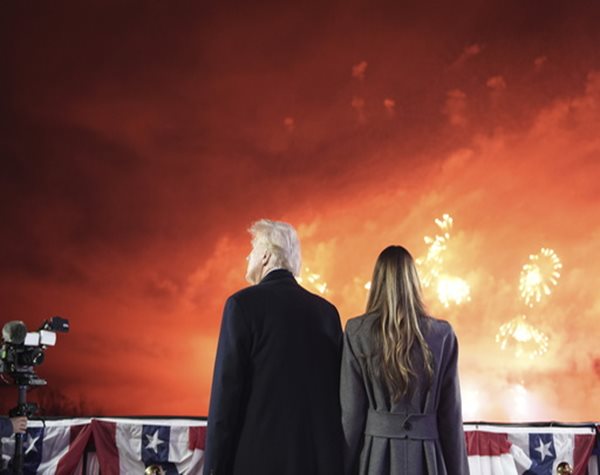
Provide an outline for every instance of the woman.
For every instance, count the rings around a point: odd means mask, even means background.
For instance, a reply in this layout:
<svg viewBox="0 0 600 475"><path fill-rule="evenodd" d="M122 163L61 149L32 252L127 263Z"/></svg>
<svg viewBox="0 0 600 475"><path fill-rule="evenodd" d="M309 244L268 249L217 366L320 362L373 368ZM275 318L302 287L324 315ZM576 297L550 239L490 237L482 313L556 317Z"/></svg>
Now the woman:
<svg viewBox="0 0 600 475"><path fill-rule="evenodd" d="M346 475L383 475L392 474L469 475L462 420L460 391L457 369L458 346L456 337L449 323L427 316L422 300L420 284L413 257L401 246L390 246L381 253L376 262L365 315L349 320L345 331L340 387L345 445L344 462Z"/></svg>

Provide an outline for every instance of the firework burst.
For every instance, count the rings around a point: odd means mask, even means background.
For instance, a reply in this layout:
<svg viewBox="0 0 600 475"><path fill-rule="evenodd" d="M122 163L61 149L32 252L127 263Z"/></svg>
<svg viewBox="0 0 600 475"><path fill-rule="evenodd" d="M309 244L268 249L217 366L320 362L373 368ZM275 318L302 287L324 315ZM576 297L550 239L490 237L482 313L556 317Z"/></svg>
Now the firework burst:
<svg viewBox="0 0 600 475"><path fill-rule="evenodd" d="M543 297L548 296L552 293L552 288L557 285L562 267L562 263L554 251L548 248L542 248L538 254L533 254L529 256L529 262L523 266L520 277L519 289L521 298L527 306L532 307L536 304L541 302Z"/></svg>
<svg viewBox="0 0 600 475"><path fill-rule="evenodd" d="M416 263L421 268L421 279L424 286L429 287L439 278L443 265L443 254L447 249L447 245L450 238L450 233L453 223L453 218L448 214L444 214L441 219L436 218L435 223L438 227L440 232L433 237L425 236L424 241L428 247L427 253L425 257L416 259Z"/></svg>
<svg viewBox="0 0 600 475"><path fill-rule="evenodd" d="M502 351L508 350L513 352L515 357L519 359L527 359L531 360L546 353L548 349L548 338L546 334L528 322L526 315L520 315L501 325L496 336L496 341L499 345Z"/></svg>
<svg viewBox="0 0 600 475"><path fill-rule="evenodd" d="M303 272L301 276L297 279L299 283L304 285L308 287L322 295L326 295L329 291L328 284L323 279L321 275L316 273L312 272L310 268L306 267Z"/></svg>
<svg viewBox="0 0 600 475"><path fill-rule="evenodd" d="M442 276L438 279L437 292L439 301L447 308L451 302L458 305L471 300L470 295L470 288L466 281L458 277Z"/></svg>
<svg viewBox="0 0 600 475"><path fill-rule="evenodd" d="M416 262L419 268L419 273L424 287L435 287L439 301L447 308L452 303L458 305L462 303L470 301L470 287L466 281L458 277L447 274L445 270L444 256L448 251L448 243L451 237L450 233L453 225L453 219L449 214L445 214L440 218L435 219L435 223L438 228L438 232L433 237L429 236L424 236L424 241L428 247L427 254L423 257L417 259Z"/></svg>

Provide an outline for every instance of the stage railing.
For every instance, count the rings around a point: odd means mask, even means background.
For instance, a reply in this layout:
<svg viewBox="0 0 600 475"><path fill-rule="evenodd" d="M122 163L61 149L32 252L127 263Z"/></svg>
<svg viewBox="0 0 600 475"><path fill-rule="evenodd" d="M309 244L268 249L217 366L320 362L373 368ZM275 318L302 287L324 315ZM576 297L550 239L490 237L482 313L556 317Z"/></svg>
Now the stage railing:
<svg viewBox="0 0 600 475"><path fill-rule="evenodd" d="M68 475L175 474L201 475L206 434L206 418L153 416L149 417L93 417L38 420L30 421L25 443L25 473ZM597 423L581 424L563 424L559 422L507 424L502 423L470 422L464 425L467 450L471 475L571 474L584 475L600 475L599 463L600 451L600 427ZM14 452L14 438L2 439L2 456L5 464Z"/></svg>

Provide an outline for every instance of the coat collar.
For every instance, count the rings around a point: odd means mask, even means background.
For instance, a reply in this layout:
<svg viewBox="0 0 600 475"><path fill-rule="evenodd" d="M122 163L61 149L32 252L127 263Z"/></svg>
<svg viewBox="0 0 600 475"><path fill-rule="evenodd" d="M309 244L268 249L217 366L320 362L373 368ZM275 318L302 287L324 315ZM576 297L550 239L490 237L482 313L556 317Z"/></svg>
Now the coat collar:
<svg viewBox="0 0 600 475"><path fill-rule="evenodd" d="M259 283L260 284L272 281L285 280L293 280L295 283L295 278L291 272L285 269L277 269L268 273Z"/></svg>

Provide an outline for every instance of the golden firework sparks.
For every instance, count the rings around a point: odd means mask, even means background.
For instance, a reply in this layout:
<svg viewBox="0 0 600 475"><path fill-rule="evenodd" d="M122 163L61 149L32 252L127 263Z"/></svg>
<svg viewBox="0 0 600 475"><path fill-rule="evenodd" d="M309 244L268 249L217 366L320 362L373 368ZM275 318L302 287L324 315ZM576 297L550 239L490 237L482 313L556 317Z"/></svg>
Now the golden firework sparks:
<svg viewBox="0 0 600 475"><path fill-rule="evenodd" d="M439 300L445 307L449 307L450 302L458 305L471 300L470 295L470 286L462 279L458 277L442 276L438 280L437 291Z"/></svg>
<svg viewBox="0 0 600 475"><path fill-rule="evenodd" d="M470 301L470 287L464 279L454 276L448 274L445 268L444 258L448 250L448 243L451 237L450 232L453 225L453 218L447 213L440 218L436 218L434 221L439 231L433 237L429 236L424 236L424 241L428 247L425 257L418 258L416 262L419 268L419 274L424 287L434 287L437 291L437 296L439 300L446 308L452 303L458 305Z"/></svg>
<svg viewBox="0 0 600 475"><path fill-rule="evenodd" d="M502 351L509 350L513 350L515 358L526 358L531 360L546 353L548 349L548 338L546 334L528 322L526 315L520 315L501 325L496 336L496 341L499 345Z"/></svg>
<svg viewBox="0 0 600 475"><path fill-rule="evenodd" d="M519 287L520 295L526 305L532 307L536 304L541 302L542 298L551 294L553 287L557 285L562 267L562 263L554 251L548 248L541 248L540 253L530 255L528 263L523 266L520 277L520 282Z"/></svg>
<svg viewBox="0 0 600 475"><path fill-rule="evenodd" d="M301 276L297 279L299 283L311 288L320 294L325 295L329 291L327 282L322 279L321 275L313 272L306 266Z"/></svg>
<svg viewBox="0 0 600 475"><path fill-rule="evenodd" d="M433 237L425 236L424 241L428 247L426 256L416 260L417 265L421 268L421 280L424 287L430 287L439 277L442 269L443 261L443 254L447 249L447 244L450 238L450 233L453 223L453 218L448 214L444 214L441 219L436 217L435 222L440 232Z"/></svg>

